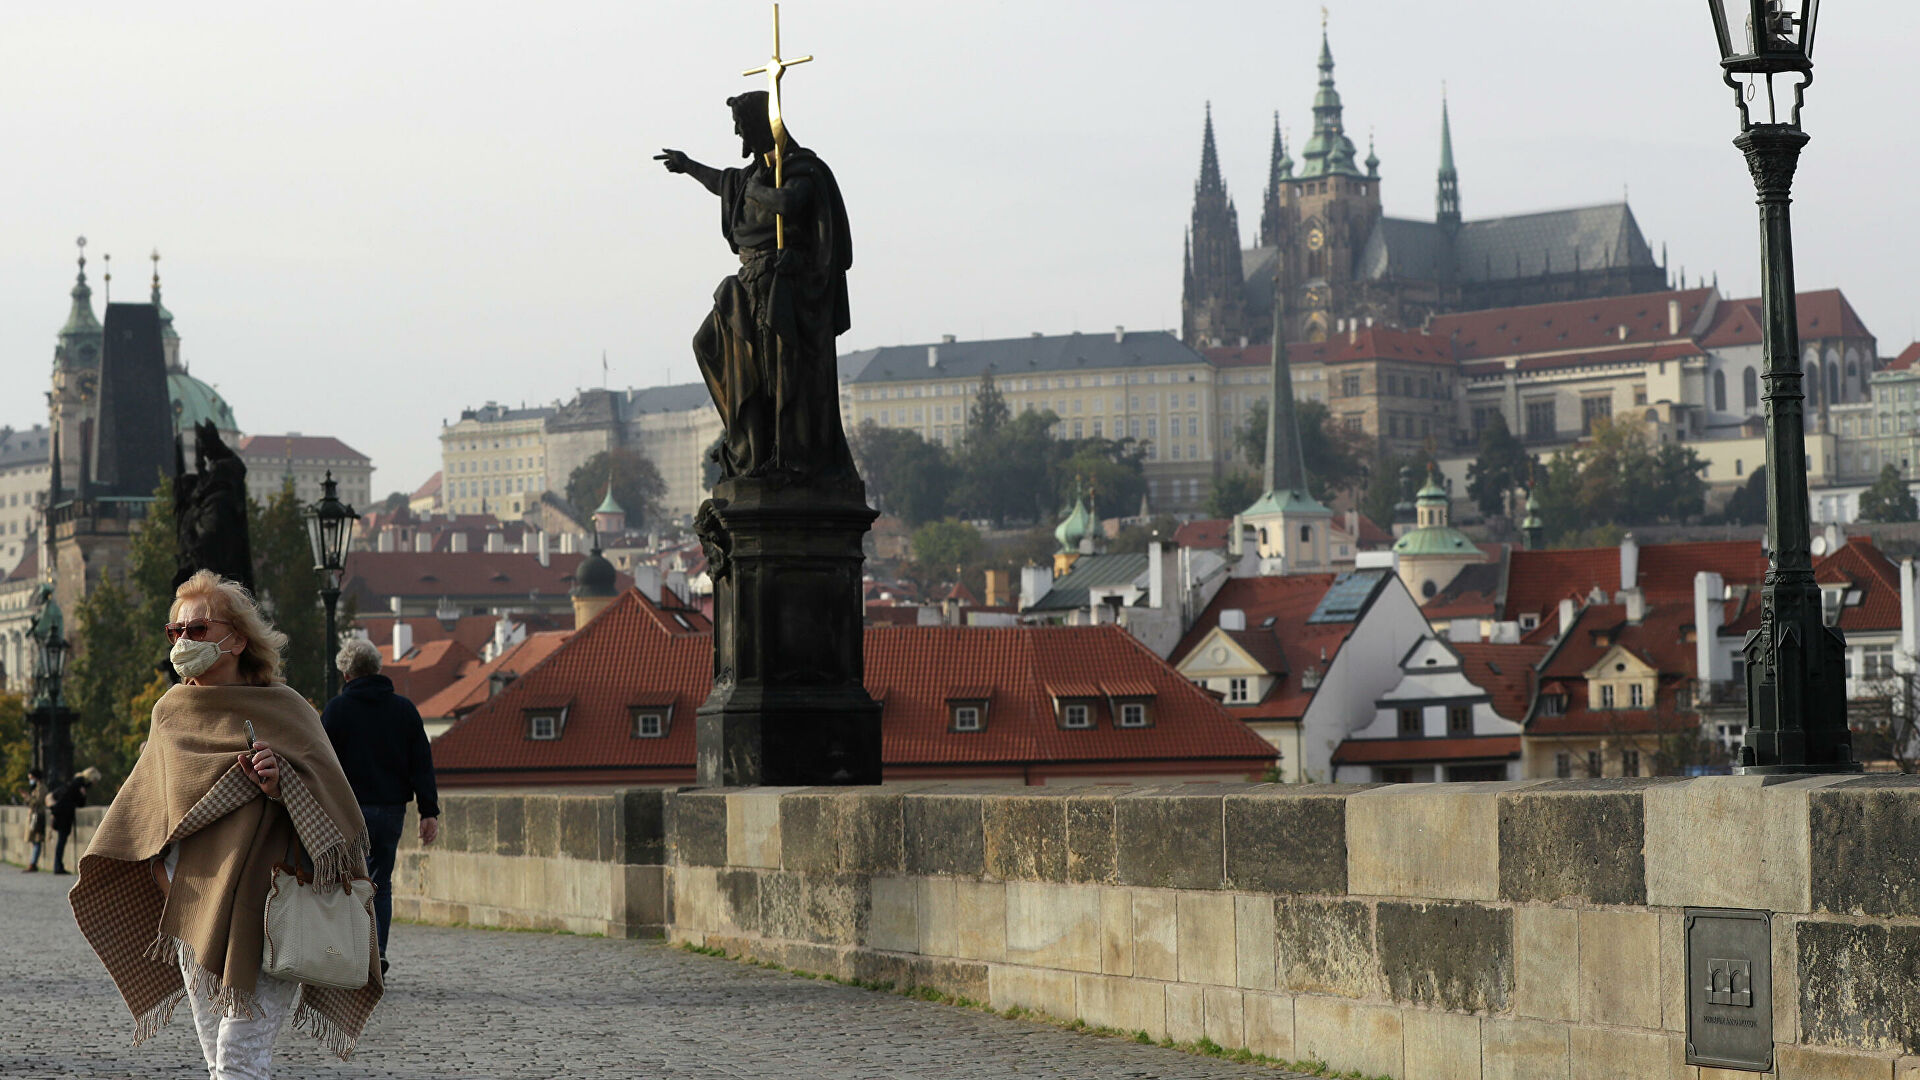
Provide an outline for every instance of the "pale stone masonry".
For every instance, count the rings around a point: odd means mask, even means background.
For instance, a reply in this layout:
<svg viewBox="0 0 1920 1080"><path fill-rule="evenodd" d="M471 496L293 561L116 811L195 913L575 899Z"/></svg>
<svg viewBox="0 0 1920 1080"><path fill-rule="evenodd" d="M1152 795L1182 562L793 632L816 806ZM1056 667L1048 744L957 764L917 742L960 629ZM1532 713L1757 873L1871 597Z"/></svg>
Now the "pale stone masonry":
<svg viewBox="0 0 1920 1080"><path fill-rule="evenodd" d="M697 943L811 972L919 986L1180 1041L1200 1040L1392 1078L1718 1078L1739 1075L1685 1065L1684 908L1745 906L1771 912L1775 1076L1910 1079L1920 1067L1920 778L1874 776L1533 781L1392 786L1228 784L997 792L963 785L896 785L866 789L626 790L607 795L449 795L441 845L403 848L395 911L428 921L566 929ZM0 810L0 855L21 827L24 809Z"/></svg>

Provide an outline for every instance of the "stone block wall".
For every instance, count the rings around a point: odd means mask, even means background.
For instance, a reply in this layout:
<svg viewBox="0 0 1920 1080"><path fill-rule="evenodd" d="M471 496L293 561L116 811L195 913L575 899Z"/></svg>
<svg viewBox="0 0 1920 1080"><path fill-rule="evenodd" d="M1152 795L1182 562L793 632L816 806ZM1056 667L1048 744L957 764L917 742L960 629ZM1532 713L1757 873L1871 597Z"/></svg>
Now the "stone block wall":
<svg viewBox="0 0 1920 1080"><path fill-rule="evenodd" d="M0 806L0 861L24 867L31 855L31 846L27 841L30 813L26 806ZM85 807L76 812L74 833L69 841L66 862L68 870L76 870L80 858L105 812L103 807ZM56 837L49 822L45 844L39 865L42 872L51 871Z"/></svg>
<svg viewBox="0 0 1920 1080"><path fill-rule="evenodd" d="M1710 1078L1747 1075L1685 1065L1684 907L1764 908L1772 913L1776 1077L1920 1077L1920 782L1901 777L1715 779L1547 781L1386 787L1237 785L1002 791L935 785L872 789L679 791L665 800L673 938L808 970L917 986L1175 1040L1200 1040L1392 1078Z"/></svg>

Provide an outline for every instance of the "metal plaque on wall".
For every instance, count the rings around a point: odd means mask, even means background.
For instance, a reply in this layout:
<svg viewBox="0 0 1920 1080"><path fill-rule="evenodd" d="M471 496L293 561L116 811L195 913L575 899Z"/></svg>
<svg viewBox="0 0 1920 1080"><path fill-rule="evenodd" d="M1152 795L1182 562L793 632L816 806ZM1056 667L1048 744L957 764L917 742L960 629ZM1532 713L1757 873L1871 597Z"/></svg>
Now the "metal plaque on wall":
<svg viewBox="0 0 1920 1080"><path fill-rule="evenodd" d="M1761 1072L1773 1067L1773 1021L1771 967L1772 942L1769 912L1753 910L1685 908L1687 1002L1688 1006L1687 1063Z"/></svg>

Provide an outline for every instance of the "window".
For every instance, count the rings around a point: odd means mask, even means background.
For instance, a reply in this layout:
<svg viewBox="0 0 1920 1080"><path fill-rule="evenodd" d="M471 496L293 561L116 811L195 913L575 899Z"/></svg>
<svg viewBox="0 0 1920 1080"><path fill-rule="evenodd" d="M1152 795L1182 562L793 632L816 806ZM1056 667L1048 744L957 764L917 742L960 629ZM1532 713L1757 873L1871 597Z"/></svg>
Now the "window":
<svg viewBox="0 0 1920 1080"><path fill-rule="evenodd" d="M982 730L982 710L976 703L966 705L955 705L952 709L952 730L959 732L976 732Z"/></svg>
<svg viewBox="0 0 1920 1080"><path fill-rule="evenodd" d="M1071 729L1084 729L1093 727L1090 705L1082 704L1068 704L1063 707L1062 720L1062 726Z"/></svg>
<svg viewBox="0 0 1920 1080"><path fill-rule="evenodd" d="M1869 646L1862 649L1863 673L1864 677L1870 679L1884 679L1893 676L1893 646L1889 645Z"/></svg>
<svg viewBox="0 0 1920 1080"><path fill-rule="evenodd" d="M1743 405L1746 411L1751 412L1757 409L1759 400L1758 391L1758 382L1756 370L1752 367L1748 367L1743 370L1742 379Z"/></svg>
<svg viewBox="0 0 1920 1080"><path fill-rule="evenodd" d="M1582 435L1591 435L1596 421L1611 418L1612 400L1610 396L1586 396L1581 400L1582 414Z"/></svg>
<svg viewBox="0 0 1920 1080"><path fill-rule="evenodd" d="M1629 707L1638 709L1645 707L1644 685L1639 683L1629 685Z"/></svg>
<svg viewBox="0 0 1920 1080"><path fill-rule="evenodd" d="M1598 750L1592 750L1587 753L1587 766L1588 774L1593 777L1600 777L1604 775L1602 752Z"/></svg>
<svg viewBox="0 0 1920 1080"><path fill-rule="evenodd" d="M1640 752L1635 749L1622 750L1622 776L1629 777L1636 777L1640 775Z"/></svg>
<svg viewBox="0 0 1920 1080"><path fill-rule="evenodd" d="M1613 709L1615 705L1615 687L1609 683L1600 687L1600 707L1604 709Z"/></svg>
<svg viewBox="0 0 1920 1080"><path fill-rule="evenodd" d="M1361 395L1361 378L1359 374L1344 374L1341 381L1341 395L1347 397L1356 397Z"/></svg>
<svg viewBox="0 0 1920 1080"><path fill-rule="evenodd" d="M558 711L547 711L528 712L528 739L544 741L557 740L560 736L564 714L564 710Z"/></svg>
<svg viewBox="0 0 1920 1080"><path fill-rule="evenodd" d="M1228 698L1229 702L1243 703L1249 700L1248 678L1229 678Z"/></svg>
<svg viewBox="0 0 1920 1080"><path fill-rule="evenodd" d="M1555 404L1552 398L1527 402L1525 406L1525 436L1536 438L1551 438L1556 434Z"/></svg>
<svg viewBox="0 0 1920 1080"><path fill-rule="evenodd" d="M1304 524L1300 526L1299 534L1299 539L1302 544L1310 544L1312 540L1312 526L1309 524Z"/></svg>
<svg viewBox="0 0 1920 1080"><path fill-rule="evenodd" d="M636 738L662 738L667 734L670 710L656 707L638 708L630 710L632 725L631 737Z"/></svg>
<svg viewBox="0 0 1920 1080"><path fill-rule="evenodd" d="M1470 706L1448 706L1447 715L1447 729L1449 735L1470 735L1472 731L1472 710Z"/></svg>
<svg viewBox="0 0 1920 1080"><path fill-rule="evenodd" d="M1562 751L1555 754L1555 776L1562 779L1571 778L1572 774L1572 758L1569 752Z"/></svg>
<svg viewBox="0 0 1920 1080"><path fill-rule="evenodd" d="M1714 409L1721 412L1727 411L1727 385L1724 371L1714 371L1712 381Z"/></svg>
<svg viewBox="0 0 1920 1080"><path fill-rule="evenodd" d="M1144 703L1137 702L1121 703L1118 722L1118 726L1124 728L1139 728L1147 726L1147 711Z"/></svg>
<svg viewBox="0 0 1920 1080"><path fill-rule="evenodd" d="M1398 733L1400 737L1420 737L1423 733L1423 725L1422 710L1418 708L1403 708L1398 711Z"/></svg>

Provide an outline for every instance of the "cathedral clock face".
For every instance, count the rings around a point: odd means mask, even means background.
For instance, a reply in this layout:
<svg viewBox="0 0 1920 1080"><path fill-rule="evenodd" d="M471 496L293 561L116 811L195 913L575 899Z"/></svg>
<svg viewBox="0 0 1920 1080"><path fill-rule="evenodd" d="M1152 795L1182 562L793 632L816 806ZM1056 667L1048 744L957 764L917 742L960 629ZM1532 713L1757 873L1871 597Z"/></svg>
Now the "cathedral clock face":
<svg viewBox="0 0 1920 1080"><path fill-rule="evenodd" d="M1321 228L1315 227L1310 230L1307 235L1307 244L1310 250L1319 251L1325 246L1326 238Z"/></svg>

